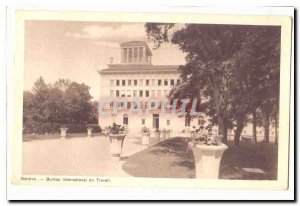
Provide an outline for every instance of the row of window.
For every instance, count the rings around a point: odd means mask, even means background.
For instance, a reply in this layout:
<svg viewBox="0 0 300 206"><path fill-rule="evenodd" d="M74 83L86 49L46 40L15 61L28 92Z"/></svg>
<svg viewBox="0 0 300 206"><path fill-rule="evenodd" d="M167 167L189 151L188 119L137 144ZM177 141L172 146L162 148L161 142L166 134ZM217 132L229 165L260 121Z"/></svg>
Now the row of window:
<svg viewBox="0 0 300 206"><path fill-rule="evenodd" d="M159 118L157 114L154 114L153 117L153 128L157 128L157 123L158 123L157 121ZM185 125L186 127L190 127L191 119L191 118L187 116L186 118L185 116ZM129 115L125 114L123 116L123 123L124 125L128 125L128 116ZM205 121L203 119L199 118L198 121L198 125L203 125ZM169 126L170 126L170 119L167 119L166 121L166 125ZM146 121L144 117L142 120L142 125L146 125L145 124ZM217 133L217 129L215 129L214 132Z"/></svg>
<svg viewBox="0 0 300 206"><path fill-rule="evenodd" d="M170 126L170 121L168 118L166 121L166 125L169 126ZM142 125L145 125L146 121L145 119L142 119ZM153 128L156 128L156 124L154 120L153 123Z"/></svg>
<svg viewBox="0 0 300 206"><path fill-rule="evenodd" d="M134 79L136 80L110 80L110 86L145 86L150 86L150 79L145 79L147 80L141 79L139 81L139 85L138 84L138 80ZM175 84L175 80L173 79L168 80L166 79L162 80L162 79L155 80L157 79L151 79L151 85L154 86L167 86L169 85L174 86ZM180 79L177 79L176 82L178 84L180 83Z"/></svg>
<svg viewBox="0 0 300 206"><path fill-rule="evenodd" d="M110 97L150 97L150 94L152 98L153 97L167 97L169 93L169 90L151 90L127 90L129 91L121 90L110 90ZM151 94L150 93L151 91Z"/></svg>
<svg viewBox="0 0 300 206"><path fill-rule="evenodd" d="M136 104L132 104L132 102L118 102L117 104L114 102L110 102L109 104L109 108L112 109L116 106L119 110L126 109L124 110L128 109L128 110L132 108L134 109L138 109L138 105ZM168 112L171 109L171 105L170 104L166 104L166 102L158 102L157 108L158 110L162 109L162 107L166 109ZM149 104L149 102L141 102L140 105L140 109L145 110L148 108ZM151 108L153 108L155 107L155 103L153 102L151 102Z"/></svg>
<svg viewBox="0 0 300 206"><path fill-rule="evenodd" d="M144 62L151 62L151 56L150 56L146 54L144 58L146 59L143 59L143 47L136 47L134 48L123 48L122 51L122 63L131 63Z"/></svg>

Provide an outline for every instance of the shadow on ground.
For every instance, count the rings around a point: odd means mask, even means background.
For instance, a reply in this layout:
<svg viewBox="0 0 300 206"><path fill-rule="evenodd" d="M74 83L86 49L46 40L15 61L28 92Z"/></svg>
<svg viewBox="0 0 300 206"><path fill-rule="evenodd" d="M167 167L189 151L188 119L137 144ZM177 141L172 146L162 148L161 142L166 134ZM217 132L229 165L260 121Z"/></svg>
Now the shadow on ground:
<svg viewBox="0 0 300 206"><path fill-rule="evenodd" d="M193 153L187 150L187 146L188 142L186 138L176 137L164 141L150 147L129 157L123 166L123 170L130 175L136 177L170 178L195 178L195 167ZM229 148L225 151L220 164L220 179L264 179L273 180L277 178L277 148L274 144L270 143L246 144L242 144L239 146L235 146L229 141ZM245 172L242 168L257 168L266 172L262 174Z"/></svg>

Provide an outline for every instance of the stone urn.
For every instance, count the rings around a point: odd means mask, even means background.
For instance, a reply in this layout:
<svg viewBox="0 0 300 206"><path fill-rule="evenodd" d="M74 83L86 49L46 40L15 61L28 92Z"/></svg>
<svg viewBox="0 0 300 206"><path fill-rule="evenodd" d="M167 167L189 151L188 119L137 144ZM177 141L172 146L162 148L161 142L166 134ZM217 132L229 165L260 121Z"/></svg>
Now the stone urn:
<svg viewBox="0 0 300 206"><path fill-rule="evenodd" d="M166 139L169 139L170 137L171 130L169 129L168 129L164 132L166 132Z"/></svg>
<svg viewBox="0 0 300 206"><path fill-rule="evenodd" d="M87 135L88 137L92 137L92 134L93 128L87 128Z"/></svg>
<svg viewBox="0 0 300 206"><path fill-rule="evenodd" d="M228 147L224 144L219 145L205 145L207 144L199 145L200 144L195 145L192 149L194 155L196 172L196 178L199 179L218 179L219 177L219 171L220 163L223 153Z"/></svg>
<svg viewBox="0 0 300 206"><path fill-rule="evenodd" d="M111 154L113 159L121 160L120 159L120 158L122 151L124 139L126 135L127 134L109 134L110 142Z"/></svg>
<svg viewBox="0 0 300 206"><path fill-rule="evenodd" d="M145 133L143 132L141 133L142 139L142 145L148 146L149 144L150 137L150 133L149 132Z"/></svg>
<svg viewBox="0 0 300 206"><path fill-rule="evenodd" d="M66 128L62 127L61 129L60 127L61 133L62 140L63 139L65 139L67 135L67 132L68 128Z"/></svg>
<svg viewBox="0 0 300 206"><path fill-rule="evenodd" d="M159 143L160 140L160 135L162 133L158 130L156 130L155 133L155 137Z"/></svg>

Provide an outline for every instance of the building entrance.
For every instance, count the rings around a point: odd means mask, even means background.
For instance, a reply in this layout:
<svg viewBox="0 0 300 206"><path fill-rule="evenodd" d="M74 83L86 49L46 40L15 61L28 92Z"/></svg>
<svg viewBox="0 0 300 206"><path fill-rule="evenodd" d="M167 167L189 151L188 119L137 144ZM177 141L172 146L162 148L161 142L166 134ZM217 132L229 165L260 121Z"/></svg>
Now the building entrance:
<svg viewBox="0 0 300 206"><path fill-rule="evenodd" d="M155 129L159 129L159 114L153 114L153 128Z"/></svg>

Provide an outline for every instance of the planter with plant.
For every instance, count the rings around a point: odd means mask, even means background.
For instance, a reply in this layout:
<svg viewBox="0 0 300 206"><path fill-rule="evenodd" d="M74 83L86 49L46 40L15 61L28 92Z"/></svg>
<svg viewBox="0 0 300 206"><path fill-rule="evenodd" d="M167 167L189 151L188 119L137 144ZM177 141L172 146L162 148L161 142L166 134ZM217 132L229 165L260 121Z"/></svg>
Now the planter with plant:
<svg viewBox="0 0 300 206"><path fill-rule="evenodd" d="M193 151L195 161L196 173L196 178L215 179L219 179L219 171L220 163L223 153L228 147L222 143L222 136L218 135L214 135L210 133L207 133L199 128L198 130L194 128L191 132L191 140L187 146Z"/></svg>
<svg viewBox="0 0 300 206"><path fill-rule="evenodd" d="M61 135L62 139L65 139L67 135L67 130L69 129L65 126L61 126L60 131L61 131Z"/></svg>
<svg viewBox="0 0 300 206"><path fill-rule="evenodd" d="M115 123L113 123L113 125L106 128L105 131L108 136L109 136L110 140L111 154L113 158L121 159L120 158L123 146L124 139L126 135L124 132L124 127Z"/></svg>
<svg viewBox="0 0 300 206"><path fill-rule="evenodd" d="M150 129L144 126L143 128L142 126L141 132L142 140L142 144L145 145L149 145L150 135Z"/></svg>

